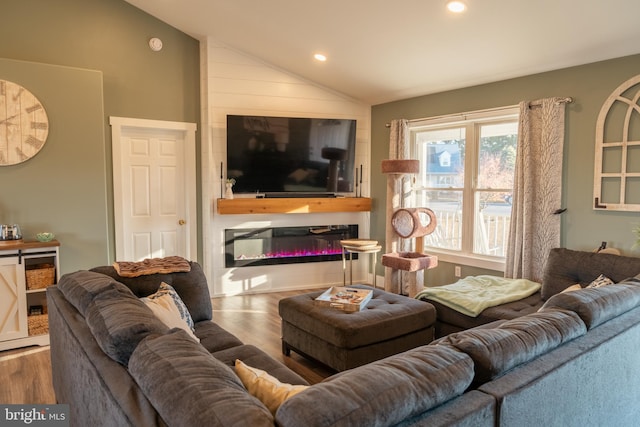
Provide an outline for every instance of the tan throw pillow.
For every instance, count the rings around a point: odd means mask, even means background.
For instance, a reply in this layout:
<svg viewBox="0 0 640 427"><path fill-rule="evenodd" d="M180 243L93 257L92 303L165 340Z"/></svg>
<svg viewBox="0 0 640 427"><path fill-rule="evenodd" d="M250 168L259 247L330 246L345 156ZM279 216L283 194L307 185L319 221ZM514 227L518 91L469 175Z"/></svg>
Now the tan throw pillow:
<svg viewBox="0 0 640 427"><path fill-rule="evenodd" d="M281 382L276 378L264 371L247 365L238 358L235 362L235 371L249 393L261 401L270 411L273 415L284 401L309 387L304 385L294 385Z"/></svg>
<svg viewBox="0 0 640 427"><path fill-rule="evenodd" d="M153 296L141 298L140 299L154 314L161 322L171 329L174 328L179 328L185 330L195 341L200 342L199 340L181 315L180 311L175 303L174 299L170 294L158 295L154 294Z"/></svg>
<svg viewBox="0 0 640 427"><path fill-rule="evenodd" d="M568 287L561 291L561 293L569 292L578 290L582 289L582 286L579 284L575 284Z"/></svg>

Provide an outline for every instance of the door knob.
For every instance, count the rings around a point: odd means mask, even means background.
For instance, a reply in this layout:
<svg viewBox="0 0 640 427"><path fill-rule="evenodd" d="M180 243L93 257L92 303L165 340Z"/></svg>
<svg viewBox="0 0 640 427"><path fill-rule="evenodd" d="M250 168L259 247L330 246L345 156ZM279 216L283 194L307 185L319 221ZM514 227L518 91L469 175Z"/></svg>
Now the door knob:
<svg viewBox="0 0 640 427"><path fill-rule="evenodd" d="M181 218L178 222L179 226L180 224L181 226L186 224L186 221L182 219Z"/></svg>

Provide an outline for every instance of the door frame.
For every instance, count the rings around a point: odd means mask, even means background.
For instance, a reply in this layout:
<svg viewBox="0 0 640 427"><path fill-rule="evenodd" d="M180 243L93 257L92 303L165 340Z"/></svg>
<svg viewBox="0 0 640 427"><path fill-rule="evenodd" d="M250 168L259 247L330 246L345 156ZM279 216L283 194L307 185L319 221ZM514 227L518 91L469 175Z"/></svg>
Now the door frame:
<svg viewBox="0 0 640 427"><path fill-rule="evenodd" d="M185 247L187 252L184 257L189 260L197 261L198 257L197 246L197 198L196 175L196 144L195 133L198 126L194 123L129 118L110 116L110 123L112 130L112 161L114 216L115 244L116 261L124 252L124 245L122 241L123 229L123 207L121 194L122 184L122 170L121 157L122 139L128 129L134 129L160 131L183 132L184 136L184 173L184 204L186 212L186 224L188 229L185 235L186 242Z"/></svg>

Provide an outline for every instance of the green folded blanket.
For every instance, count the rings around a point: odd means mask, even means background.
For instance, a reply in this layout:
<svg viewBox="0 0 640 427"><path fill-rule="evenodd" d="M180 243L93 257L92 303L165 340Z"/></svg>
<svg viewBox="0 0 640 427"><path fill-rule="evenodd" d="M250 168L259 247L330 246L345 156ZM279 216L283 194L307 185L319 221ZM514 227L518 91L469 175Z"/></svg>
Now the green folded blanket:
<svg viewBox="0 0 640 427"><path fill-rule="evenodd" d="M459 280L453 284L430 288L426 288L416 295L415 299L435 301L468 316L475 317L487 308L514 301L530 296L541 288L541 284L525 279L512 279L486 275L470 276Z"/></svg>

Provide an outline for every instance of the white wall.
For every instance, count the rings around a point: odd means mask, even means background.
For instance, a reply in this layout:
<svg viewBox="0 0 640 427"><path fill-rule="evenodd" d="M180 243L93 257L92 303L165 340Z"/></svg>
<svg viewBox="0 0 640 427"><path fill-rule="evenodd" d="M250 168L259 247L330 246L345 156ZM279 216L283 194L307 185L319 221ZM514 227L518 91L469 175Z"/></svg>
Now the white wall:
<svg viewBox="0 0 640 427"><path fill-rule="evenodd" d="M224 229L272 226L296 226L342 224L359 224L360 237L369 237L370 213L219 215L216 211L216 200L221 197L220 162L226 162L226 118L228 114L297 117L357 119L356 142L356 165L363 165L362 196L370 195L370 132L371 106L317 85L264 63L257 59L211 39L201 41L202 93L203 116L202 121L203 232L203 267L208 278L212 296L318 287L342 283L343 275L341 261L238 268L228 269L224 267ZM354 262L354 281L368 281L368 256Z"/></svg>

